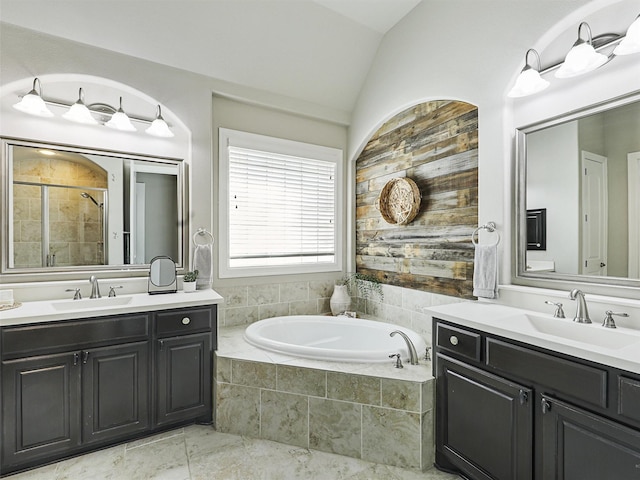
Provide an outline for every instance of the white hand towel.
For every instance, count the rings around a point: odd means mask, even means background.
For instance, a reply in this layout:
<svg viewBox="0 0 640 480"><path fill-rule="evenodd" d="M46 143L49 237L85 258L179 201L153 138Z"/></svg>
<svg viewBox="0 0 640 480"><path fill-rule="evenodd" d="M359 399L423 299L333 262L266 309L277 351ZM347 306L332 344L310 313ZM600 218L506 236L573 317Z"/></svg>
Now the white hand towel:
<svg viewBox="0 0 640 480"><path fill-rule="evenodd" d="M473 284L473 296L492 299L497 298L498 284L498 253L497 244L487 245L476 244L475 248Z"/></svg>
<svg viewBox="0 0 640 480"><path fill-rule="evenodd" d="M198 270L198 276L196 282L196 288L199 290L210 288L212 283L212 246L208 243L203 245L196 245L194 252L193 270Z"/></svg>

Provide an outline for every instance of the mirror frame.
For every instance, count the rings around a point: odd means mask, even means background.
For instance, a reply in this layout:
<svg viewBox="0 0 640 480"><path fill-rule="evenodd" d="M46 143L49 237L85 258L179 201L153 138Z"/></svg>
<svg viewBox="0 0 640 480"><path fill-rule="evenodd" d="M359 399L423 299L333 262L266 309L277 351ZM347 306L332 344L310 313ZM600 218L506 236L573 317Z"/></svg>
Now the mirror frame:
<svg viewBox="0 0 640 480"><path fill-rule="evenodd" d="M526 182L527 178L526 157L526 135L540 130L631 103L640 101L640 91L629 94L621 96L528 125L516 128L515 135L515 175L514 180L515 204L512 221L514 225L512 243L513 247L512 258L512 280L514 284L544 288L569 290L578 287L588 293L640 299L640 279L631 279L620 277L595 276L574 274L565 274L553 272L526 272L527 239L526 218Z"/></svg>
<svg viewBox="0 0 640 480"><path fill-rule="evenodd" d="M2 237L0 243L0 275L6 279L1 283L31 281L59 280L79 278L85 278L88 274L99 273L104 277L148 277L150 264L92 265L53 267L9 268L9 223L13 217L9 210L12 205L11 192L8 182L11 178L10 147L17 146L57 149L79 154L91 154L128 160L139 160L178 166L177 190L178 202L178 224L182 230L178 240L178 251L181 258L175 261L177 271L181 274L186 270L185 265L188 260L188 247L189 243L187 165L183 159L131 153L112 150L93 149L64 144L48 143L3 136L0 140L1 149L0 156L0 172L2 176L2 195L0 199L0 213Z"/></svg>

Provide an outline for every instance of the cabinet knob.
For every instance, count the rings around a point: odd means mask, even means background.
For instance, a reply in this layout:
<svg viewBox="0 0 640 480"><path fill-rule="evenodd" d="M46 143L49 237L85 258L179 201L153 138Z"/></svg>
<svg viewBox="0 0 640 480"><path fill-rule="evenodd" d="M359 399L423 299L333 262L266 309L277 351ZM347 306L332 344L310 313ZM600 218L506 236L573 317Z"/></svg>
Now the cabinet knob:
<svg viewBox="0 0 640 480"><path fill-rule="evenodd" d="M459 341L457 337L454 335L452 335L449 340L451 344L455 346L458 345Z"/></svg>
<svg viewBox="0 0 640 480"><path fill-rule="evenodd" d="M542 412L544 414L548 413L551 409L551 404L547 399L543 398L541 402Z"/></svg>
<svg viewBox="0 0 640 480"><path fill-rule="evenodd" d="M189 317L184 317L182 320L182 324L185 325L189 325L191 321Z"/></svg>

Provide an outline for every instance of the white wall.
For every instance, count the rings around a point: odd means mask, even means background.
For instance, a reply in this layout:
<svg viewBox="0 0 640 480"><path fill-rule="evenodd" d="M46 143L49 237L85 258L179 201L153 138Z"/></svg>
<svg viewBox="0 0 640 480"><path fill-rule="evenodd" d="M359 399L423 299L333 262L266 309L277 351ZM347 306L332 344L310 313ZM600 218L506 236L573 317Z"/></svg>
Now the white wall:
<svg viewBox="0 0 640 480"><path fill-rule="evenodd" d="M547 234L546 251L527 251L527 260L540 260L555 261L555 271L570 274L579 274L579 204L580 194L579 185L580 157L578 149L578 122L574 121L552 128L536 132L527 136L527 209L546 208Z"/></svg>

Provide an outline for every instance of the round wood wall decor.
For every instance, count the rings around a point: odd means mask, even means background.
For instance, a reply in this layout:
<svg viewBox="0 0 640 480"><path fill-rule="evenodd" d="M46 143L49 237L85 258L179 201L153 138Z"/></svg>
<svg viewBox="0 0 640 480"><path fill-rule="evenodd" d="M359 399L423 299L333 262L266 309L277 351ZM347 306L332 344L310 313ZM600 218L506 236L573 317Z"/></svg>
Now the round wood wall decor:
<svg viewBox="0 0 640 480"><path fill-rule="evenodd" d="M392 179L385 184L380 193L377 203L378 208L383 218L387 223L401 225L405 225L411 222L418 214L421 202L421 194L417 185L413 180L404 177Z"/></svg>

